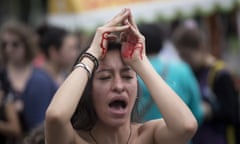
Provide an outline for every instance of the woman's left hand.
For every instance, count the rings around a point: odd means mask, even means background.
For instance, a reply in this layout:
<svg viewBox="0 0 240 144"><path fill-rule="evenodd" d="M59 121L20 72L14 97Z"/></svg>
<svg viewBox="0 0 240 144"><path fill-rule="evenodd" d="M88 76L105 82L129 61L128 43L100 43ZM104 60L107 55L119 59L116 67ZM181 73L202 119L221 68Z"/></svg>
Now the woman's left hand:
<svg viewBox="0 0 240 144"><path fill-rule="evenodd" d="M145 38L139 31L136 24L133 19L131 12L130 13L128 19L124 20L124 25L130 25L130 27L128 29L121 33L121 37L122 49L121 48L122 53L122 57L123 59L128 65L133 66L134 64L135 63L141 61L145 55Z"/></svg>

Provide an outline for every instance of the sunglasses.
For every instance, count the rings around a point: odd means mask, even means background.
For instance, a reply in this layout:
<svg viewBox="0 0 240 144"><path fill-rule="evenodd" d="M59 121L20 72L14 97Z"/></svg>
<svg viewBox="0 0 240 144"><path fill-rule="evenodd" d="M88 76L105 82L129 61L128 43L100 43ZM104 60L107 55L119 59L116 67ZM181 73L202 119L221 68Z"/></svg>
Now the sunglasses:
<svg viewBox="0 0 240 144"><path fill-rule="evenodd" d="M17 48L21 46L22 44L22 43L18 41L6 42L8 41L4 41L2 42L1 43L1 48L5 48L4 49L8 46L9 46L13 48Z"/></svg>

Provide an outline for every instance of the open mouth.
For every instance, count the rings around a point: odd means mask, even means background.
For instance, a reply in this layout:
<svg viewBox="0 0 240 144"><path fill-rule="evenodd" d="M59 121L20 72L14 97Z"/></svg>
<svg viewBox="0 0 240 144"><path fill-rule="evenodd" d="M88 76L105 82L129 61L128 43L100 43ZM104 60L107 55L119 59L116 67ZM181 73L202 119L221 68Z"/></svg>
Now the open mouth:
<svg viewBox="0 0 240 144"><path fill-rule="evenodd" d="M109 103L109 105L111 108L120 109L120 108L125 109L127 105L127 102L124 100L113 100L113 101Z"/></svg>

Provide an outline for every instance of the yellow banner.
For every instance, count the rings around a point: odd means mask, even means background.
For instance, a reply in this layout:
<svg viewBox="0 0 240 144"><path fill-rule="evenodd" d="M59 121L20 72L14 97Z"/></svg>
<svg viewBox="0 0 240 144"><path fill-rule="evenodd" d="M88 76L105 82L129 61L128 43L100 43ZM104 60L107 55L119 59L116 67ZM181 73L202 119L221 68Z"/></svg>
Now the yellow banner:
<svg viewBox="0 0 240 144"><path fill-rule="evenodd" d="M116 1L110 0L48 0L48 12L51 13L77 13L85 11L94 10L102 8L106 8L113 7L130 4L142 2L157 1L155 0L114 0Z"/></svg>

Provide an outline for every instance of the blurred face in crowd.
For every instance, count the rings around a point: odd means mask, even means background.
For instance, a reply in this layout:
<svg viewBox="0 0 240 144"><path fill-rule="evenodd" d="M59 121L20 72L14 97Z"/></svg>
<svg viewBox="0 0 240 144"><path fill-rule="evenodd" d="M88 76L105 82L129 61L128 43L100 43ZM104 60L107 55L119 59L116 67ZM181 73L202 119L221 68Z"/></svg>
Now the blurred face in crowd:
<svg viewBox="0 0 240 144"><path fill-rule="evenodd" d="M69 35L65 37L63 41L62 45L59 52L59 60L62 66L65 67L72 67L72 66L74 63L79 53L79 43L77 37L74 35Z"/></svg>
<svg viewBox="0 0 240 144"><path fill-rule="evenodd" d="M130 120L132 110L135 103L136 98L137 94L137 80L136 73L128 66L122 61L121 56L119 50L112 50L107 52L106 56L100 62L99 68L95 71L93 81L93 94L92 92L93 99L93 103L95 110L100 122L110 125L115 127L123 124Z"/></svg>
<svg viewBox="0 0 240 144"><path fill-rule="evenodd" d="M23 41L21 40L19 36L13 33L9 32L5 32L2 36L1 41L1 48L5 58L6 58L8 62L13 63L20 63L24 62L25 58L25 45Z"/></svg>
<svg viewBox="0 0 240 144"><path fill-rule="evenodd" d="M187 62L193 69L199 69L197 68L201 67L203 58L204 58L204 55L202 51L200 50L193 49L187 48L185 49L183 49L179 50L179 54L183 60Z"/></svg>
<svg viewBox="0 0 240 144"><path fill-rule="evenodd" d="M187 62L193 69L197 69L201 67L203 63L204 59L204 55L205 55L204 51L200 49L192 49L188 48L184 49L184 48L180 50L179 49L179 54L183 60Z"/></svg>

